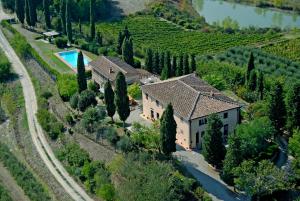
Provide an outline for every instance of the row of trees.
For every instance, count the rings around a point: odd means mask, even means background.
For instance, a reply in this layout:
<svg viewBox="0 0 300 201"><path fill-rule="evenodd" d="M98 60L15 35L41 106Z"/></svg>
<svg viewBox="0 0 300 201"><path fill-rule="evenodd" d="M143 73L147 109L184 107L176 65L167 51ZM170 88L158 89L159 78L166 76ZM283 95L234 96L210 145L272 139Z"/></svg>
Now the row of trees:
<svg viewBox="0 0 300 201"><path fill-rule="evenodd" d="M117 46L117 53L120 55L122 55L122 59L127 63L132 66L135 66L134 57L133 47L133 43L132 38L127 26L125 26L124 30L119 32Z"/></svg>
<svg viewBox="0 0 300 201"><path fill-rule="evenodd" d="M165 52L155 52L151 49L147 49L146 51L145 64L144 69L152 73L154 73L160 75L163 80L176 76L180 76L195 72L196 68L196 64L195 55L181 54L179 56L173 55L172 57L169 51Z"/></svg>

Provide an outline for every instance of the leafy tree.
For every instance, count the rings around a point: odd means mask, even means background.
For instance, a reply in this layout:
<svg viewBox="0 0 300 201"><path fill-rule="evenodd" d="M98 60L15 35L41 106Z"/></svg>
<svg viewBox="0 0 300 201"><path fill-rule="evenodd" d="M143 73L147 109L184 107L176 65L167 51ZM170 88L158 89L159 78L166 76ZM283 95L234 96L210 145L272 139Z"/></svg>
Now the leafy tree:
<svg viewBox="0 0 300 201"><path fill-rule="evenodd" d="M142 93L140 85L137 83L133 83L135 84L130 84L132 85L128 86L128 93L132 98L137 99L141 99L142 97Z"/></svg>
<svg viewBox="0 0 300 201"><path fill-rule="evenodd" d="M277 134L280 134L282 129L284 128L286 120L286 110L284 102L283 88L281 83L278 81L277 80L273 86L272 86L269 97L268 104L268 115L275 129Z"/></svg>
<svg viewBox="0 0 300 201"><path fill-rule="evenodd" d="M160 54L159 65L159 69L158 67L159 71L158 74L161 74L163 69L164 69L165 65L165 54L166 53L162 52Z"/></svg>
<svg viewBox="0 0 300 201"><path fill-rule="evenodd" d="M60 15L62 27L63 34L66 34L67 33L66 22L66 0L60 0Z"/></svg>
<svg viewBox="0 0 300 201"><path fill-rule="evenodd" d="M227 88L226 83L223 77L215 74L206 74L208 75L203 76L203 80L204 80L217 89L221 91L225 90Z"/></svg>
<svg viewBox="0 0 300 201"><path fill-rule="evenodd" d="M87 82L85 74L85 69L83 53L81 51L78 53L77 68L77 75L78 89L79 93L80 93L85 90L87 89Z"/></svg>
<svg viewBox="0 0 300 201"><path fill-rule="evenodd" d="M95 0L90 0L90 36L93 41L95 37Z"/></svg>
<svg viewBox="0 0 300 201"><path fill-rule="evenodd" d="M113 117L116 111L116 108L114 100L115 99L115 95L110 82L108 82L110 81L106 82L104 89L104 98L106 106L107 113L109 117L111 117L112 122L114 122L114 121Z"/></svg>
<svg viewBox="0 0 300 201"><path fill-rule="evenodd" d="M257 86L257 74L255 70L252 70L250 74L250 76L248 82L248 86L249 90L254 91L256 90Z"/></svg>
<svg viewBox="0 0 300 201"><path fill-rule="evenodd" d="M193 54L191 55L191 59L190 72L192 73L196 71L196 64L195 55Z"/></svg>
<svg viewBox="0 0 300 201"><path fill-rule="evenodd" d="M176 76L182 76L183 74L183 70L184 60L183 62L184 58L183 60L183 54L181 53L179 57L179 62L178 66L176 70Z"/></svg>
<svg viewBox="0 0 300 201"><path fill-rule="evenodd" d="M217 168L221 168L222 166L222 161L224 160L226 149L225 151L225 147L223 144L223 135L221 129L223 128L223 124L218 115L217 114L213 114L209 117L208 122L208 123L203 139L203 155L207 162L217 167Z"/></svg>
<svg viewBox="0 0 300 201"><path fill-rule="evenodd" d="M248 81L250 77L251 71L255 69L254 60L254 56L252 52L251 52L248 64L246 75L246 80Z"/></svg>
<svg viewBox="0 0 300 201"><path fill-rule="evenodd" d="M65 13L66 17L66 30L69 43L71 44L73 40L72 26L71 19L71 7L70 0L66 0L66 15Z"/></svg>
<svg viewBox="0 0 300 201"><path fill-rule="evenodd" d="M152 71L153 67L153 53L152 48L151 50L150 48L146 50L145 66L145 70L149 71L147 72L152 72L153 70Z"/></svg>
<svg viewBox="0 0 300 201"><path fill-rule="evenodd" d="M175 54L172 58L172 62L171 73L171 77L172 77L176 76L177 64L177 57Z"/></svg>
<svg viewBox="0 0 300 201"><path fill-rule="evenodd" d="M84 90L86 91L82 91L79 97L78 102L78 106L79 110L83 112L84 111L90 106L95 106L97 104L96 97L95 93L94 92L89 90Z"/></svg>
<svg viewBox="0 0 300 201"><path fill-rule="evenodd" d="M82 125L86 130L87 132L91 133L95 131L99 122L105 118L105 112L102 108L98 107L89 107L84 113L81 121Z"/></svg>
<svg viewBox="0 0 300 201"><path fill-rule="evenodd" d="M300 131L299 129L295 129L292 136L289 140L289 144L288 147L291 154L293 156L297 159L300 159Z"/></svg>
<svg viewBox="0 0 300 201"><path fill-rule="evenodd" d="M124 41L122 49L123 60L127 63L132 66L134 66L133 49L133 45L132 40L130 37L129 39L125 38Z"/></svg>
<svg viewBox="0 0 300 201"><path fill-rule="evenodd" d="M160 121L161 123L160 128L160 132L161 148L162 152L167 155L170 155L171 153L176 151L176 132L177 126L176 122L174 118L174 113L173 108L171 104L168 104L168 105L165 110Z"/></svg>
<svg viewBox="0 0 300 201"><path fill-rule="evenodd" d="M240 137L236 135L238 134L232 133L234 134L229 135L228 142L228 146L224 161L223 169L222 170L221 177L227 184L232 185L234 184L234 174L233 170L234 168L239 166L243 160L243 157L241 147L241 142L242 144Z"/></svg>
<svg viewBox="0 0 300 201"><path fill-rule="evenodd" d="M246 192L250 196L258 201L259 201L262 196L266 195L270 195L274 192L282 190L287 190L291 189L291 184L285 172L277 167L271 162L267 160L263 160L257 164L253 161L244 161L239 167L234 170L236 178L234 181L237 188Z"/></svg>
<svg viewBox="0 0 300 201"><path fill-rule="evenodd" d="M123 121L123 126L125 129L125 122L127 118L128 118L130 114L129 99L127 92L127 85L125 77L123 73L121 72L120 71L117 75L116 81L115 96L115 102L117 110L118 113L121 121Z"/></svg>
<svg viewBox="0 0 300 201"><path fill-rule="evenodd" d="M296 82L290 87L289 88L286 95L286 99L287 117L287 127L290 132L292 131L292 129L300 128L300 82Z"/></svg>
<svg viewBox="0 0 300 201"><path fill-rule="evenodd" d="M260 69L258 76L257 87L259 94L260 101L261 100L263 100L264 96L264 86L265 88L264 83L264 75L262 71Z"/></svg>
<svg viewBox="0 0 300 201"><path fill-rule="evenodd" d="M123 35L122 31L120 31L118 37L117 50L118 54L122 54L122 48L124 39L124 35Z"/></svg>
<svg viewBox="0 0 300 201"><path fill-rule="evenodd" d="M59 94L64 101L68 101L72 95L76 93L78 90L78 83L75 75L71 74L62 74L57 77L57 86Z"/></svg>
<svg viewBox="0 0 300 201"><path fill-rule="evenodd" d="M49 4L49 0L43 0L44 15L46 27L49 29L51 28L51 21L50 17Z"/></svg>
<svg viewBox="0 0 300 201"><path fill-rule="evenodd" d="M23 24L24 24L25 14L24 16L24 11L25 1L27 0L15 0L15 10L18 20Z"/></svg>
<svg viewBox="0 0 300 201"><path fill-rule="evenodd" d="M160 64L160 57L159 52L155 52L154 55L153 68L153 72L157 74L160 74L159 66Z"/></svg>
<svg viewBox="0 0 300 201"><path fill-rule="evenodd" d="M183 74L186 75L190 73L189 68L189 55L187 54L185 54L183 60Z"/></svg>

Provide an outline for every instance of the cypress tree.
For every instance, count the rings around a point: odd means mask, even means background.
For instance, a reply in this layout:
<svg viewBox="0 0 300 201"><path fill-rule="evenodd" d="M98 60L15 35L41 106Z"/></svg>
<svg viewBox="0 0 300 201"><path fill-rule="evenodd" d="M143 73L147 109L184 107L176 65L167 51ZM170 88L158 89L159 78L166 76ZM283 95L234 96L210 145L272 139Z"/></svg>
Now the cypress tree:
<svg viewBox="0 0 300 201"><path fill-rule="evenodd" d="M32 0L28 0L29 5L30 17L31 26L35 27L34 26L36 25L37 19L36 7L34 3L33 4Z"/></svg>
<svg viewBox="0 0 300 201"><path fill-rule="evenodd" d="M117 51L119 55L120 54L121 56L122 52L122 48L124 40L124 36L122 32L120 30L118 37Z"/></svg>
<svg viewBox="0 0 300 201"><path fill-rule="evenodd" d="M114 122L114 121L113 117L116 111L116 108L114 100L114 94L110 81L109 81L107 82L106 83L104 89L104 98L106 106L107 113L109 117L111 117L112 122Z"/></svg>
<svg viewBox="0 0 300 201"><path fill-rule="evenodd" d="M66 34L67 33L66 28L66 0L60 0L60 15L62 27L63 34Z"/></svg>
<svg viewBox="0 0 300 201"><path fill-rule="evenodd" d="M209 117L208 122L208 124L203 139L203 155L207 162L218 168L222 168L222 162L224 159L226 150L224 145L223 144L223 140L222 133L221 129L223 128L223 124L218 115L217 114L213 114Z"/></svg>
<svg viewBox="0 0 300 201"><path fill-rule="evenodd" d="M186 54L184 55L183 64L183 74L186 75L190 73L189 68L189 58L188 54Z"/></svg>
<svg viewBox="0 0 300 201"><path fill-rule="evenodd" d="M163 68L164 70L165 62L165 54L166 53L162 52L160 54L159 66L158 70L159 70L158 74L161 75Z"/></svg>
<svg viewBox="0 0 300 201"><path fill-rule="evenodd" d="M78 89L79 93L80 93L85 90L87 89L87 83L85 74L85 70L84 59L82 52L81 51L78 53L77 68L77 75Z"/></svg>
<svg viewBox="0 0 300 201"><path fill-rule="evenodd" d="M23 24L24 24L25 15L24 14L24 8L25 4L24 0L15 0L15 9L18 20Z"/></svg>
<svg viewBox="0 0 300 201"><path fill-rule="evenodd" d="M287 129L291 132L298 127L299 129L300 127L300 83L299 81L295 83L288 89L286 98L287 116Z"/></svg>
<svg viewBox="0 0 300 201"><path fill-rule="evenodd" d="M103 39L102 34L98 31L96 35L96 41L99 45L100 46L104 45L103 44Z"/></svg>
<svg viewBox="0 0 300 201"><path fill-rule="evenodd" d="M133 49L133 45L132 40L130 37L129 39L125 38L124 43L122 49L123 60L127 63L132 66L134 66Z"/></svg>
<svg viewBox="0 0 300 201"><path fill-rule="evenodd" d="M153 70L153 72L156 74L160 74L159 71L160 59L159 52L156 51L154 54Z"/></svg>
<svg viewBox="0 0 300 201"><path fill-rule="evenodd" d="M259 94L260 101L261 100L263 100L264 96L264 75L262 71L260 69L258 77L257 86Z"/></svg>
<svg viewBox="0 0 300 201"><path fill-rule="evenodd" d="M256 90L257 86L257 74L255 70L252 70L250 74L250 76L248 82L248 86L249 90L254 91Z"/></svg>
<svg viewBox="0 0 300 201"><path fill-rule="evenodd" d="M167 66L164 66L164 67L161 73L161 78L160 76L161 80L165 80L169 78L170 72Z"/></svg>
<svg viewBox="0 0 300 201"><path fill-rule="evenodd" d="M29 1L31 0L25 0L25 10L26 22L28 26L31 26L30 14L30 10L29 6L30 2Z"/></svg>
<svg viewBox="0 0 300 201"><path fill-rule="evenodd" d="M150 48L146 50L145 66L145 70L147 70L149 72L153 72L153 53L152 48L151 50Z"/></svg>
<svg viewBox="0 0 300 201"><path fill-rule="evenodd" d="M182 76L183 74L183 62L184 64L183 58L183 54L181 53L179 57L179 62L178 66L176 70L176 76Z"/></svg>
<svg viewBox="0 0 300 201"><path fill-rule="evenodd" d="M95 28L95 9L94 11L95 7L95 0L90 0L90 34L91 40L94 40L95 38L95 31L96 33Z"/></svg>
<svg viewBox="0 0 300 201"><path fill-rule="evenodd" d="M73 35L72 32L72 27L71 18L70 14L71 16L70 5L70 0L66 0L66 15L65 13L66 17L66 28L68 40L71 45L72 41Z"/></svg>
<svg viewBox="0 0 300 201"><path fill-rule="evenodd" d="M228 146L224 161L224 164L221 175L222 180L224 180L227 184L232 185L234 184L234 174L233 172L234 168L239 166L243 160L241 148L240 146L241 142L240 138L234 133L230 135L229 134L228 143L229 146Z"/></svg>
<svg viewBox="0 0 300 201"><path fill-rule="evenodd" d="M169 51L167 51L166 54L165 63L165 67L167 70L167 75L166 73L168 79L169 78L171 77L171 67L172 69L171 62L171 56Z"/></svg>
<svg viewBox="0 0 300 201"><path fill-rule="evenodd" d="M115 103L118 114L121 121L123 121L123 126L125 129L125 122L127 118L128 118L130 114L129 99L127 92L127 85L125 77L123 73L121 72L120 71L117 75L116 79L115 98Z"/></svg>
<svg viewBox="0 0 300 201"><path fill-rule="evenodd" d="M174 55L172 59L171 75L171 77L172 77L176 76L177 62L177 57Z"/></svg>
<svg viewBox="0 0 300 201"><path fill-rule="evenodd" d="M49 8L49 0L43 0L44 15L46 27L49 29L51 28L51 22Z"/></svg>
<svg viewBox="0 0 300 201"><path fill-rule="evenodd" d="M131 35L128 29L127 25L126 25L123 31L123 34L124 38L128 39L132 36Z"/></svg>
<svg viewBox="0 0 300 201"><path fill-rule="evenodd" d="M276 130L277 134L281 134L281 130L284 126L286 121L286 111L284 102L284 98L282 85L279 81L275 81L277 82L272 86L270 93L268 104L268 109L269 119L271 120L272 124Z"/></svg>
<svg viewBox="0 0 300 201"><path fill-rule="evenodd" d="M191 73L192 73L196 71L196 64L195 55L193 54L192 53L191 58L190 72Z"/></svg>
<svg viewBox="0 0 300 201"><path fill-rule="evenodd" d="M173 108L171 104L168 104L168 105L165 110L160 121L161 125L160 126L160 133L161 149L164 154L169 155L173 152L177 151L176 150L176 132L177 126L176 122L174 118L174 113Z"/></svg>
<svg viewBox="0 0 300 201"><path fill-rule="evenodd" d="M255 69L254 60L254 56L252 52L251 52L248 64L246 75L246 81L248 81L250 77L251 71Z"/></svg>
<svg viewBox="0 0 300 201"><path fill-rule="evenodd" d="M79 17L79 24L78 22L79 26L78 24L79 28L79 33L82 34L82 28L81 19Z"/></svg>

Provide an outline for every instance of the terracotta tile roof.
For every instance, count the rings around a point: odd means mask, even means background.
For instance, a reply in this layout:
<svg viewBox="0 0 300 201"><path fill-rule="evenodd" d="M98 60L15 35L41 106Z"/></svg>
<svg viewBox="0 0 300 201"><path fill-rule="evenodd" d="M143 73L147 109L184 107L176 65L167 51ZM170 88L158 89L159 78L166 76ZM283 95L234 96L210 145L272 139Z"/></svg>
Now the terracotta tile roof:
<svg viewBox="0 0 300 201"><path fill-rule="evenodd" d="M139 72L134 68L125 62L120 59L116 57L100 56L99 58L95 60L90 62L89 65L94 71L96 71L111 81L115 81L117 74L121 71L125 76L126 77L132 77L139 76Z"/></svg>
<svg viewBox="0 0 300 201"><path fill-rule="evenodd" d="M172 103L175 113L187 120L198 118L209 115L213 113L217 113L228 110L241 107L239 104L223 94L219 91L205 82L206 81L201 80L194 74L190 74L188 75L171 79L164 81L146 85L142 86L142 91L157 100L165 106L169 103Z"/></svg>

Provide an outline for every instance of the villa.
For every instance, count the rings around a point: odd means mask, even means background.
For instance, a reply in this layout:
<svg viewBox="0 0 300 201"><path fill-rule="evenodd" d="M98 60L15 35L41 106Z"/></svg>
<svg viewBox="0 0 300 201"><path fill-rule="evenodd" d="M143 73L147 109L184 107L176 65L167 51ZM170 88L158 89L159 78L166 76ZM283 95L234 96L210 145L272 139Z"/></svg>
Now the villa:
<svg viewBox="0 0 300 201"><path fill-rule="evenodd" d="M92 79L101 86L102 86L109 80L112 84L114 86L118 72L122 72L125 76L127 84L131 84L137 82L139 82L140 78L140 74L138 70L129 65L120 59L116 57L100 56L99 58L89 63L88 65L92 71Z"/></svg>
<svg viewBox="0 0 300 201"><path fill-rule="evenodd" d="M220 117L224 125L222 130L224 139L227 139L228 134L234 130L240 119L240 105L216 89L200 79L194 74L187 75L155 83L142 86L143 102L143 115L148 119L153 121L160 118L167 104L172 103L174 110L174 117L177 124L177 143L186 149L192 149L196 148L201 149L202 139L207 123L207 119L210 114L217 113Z"/></svg>

